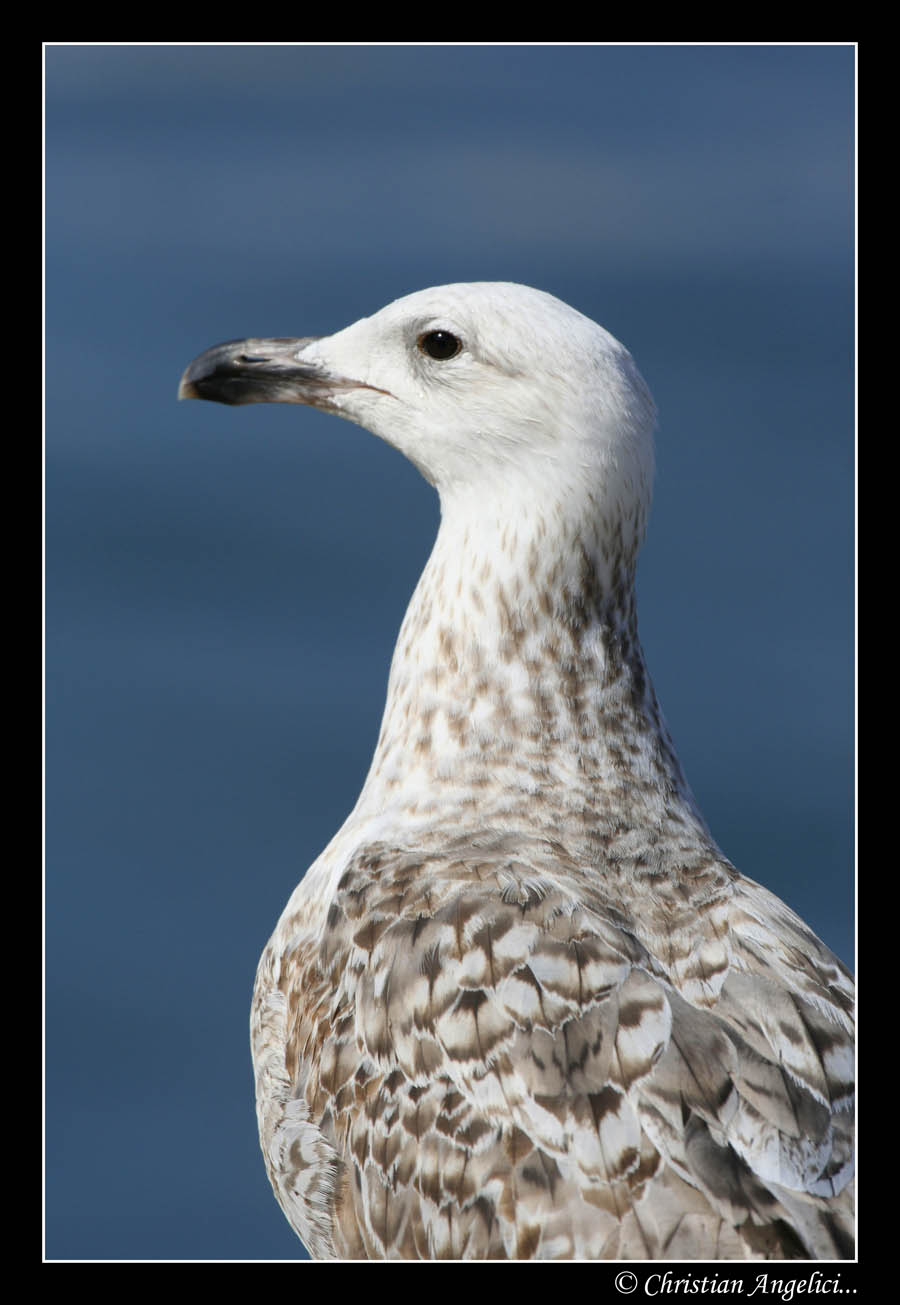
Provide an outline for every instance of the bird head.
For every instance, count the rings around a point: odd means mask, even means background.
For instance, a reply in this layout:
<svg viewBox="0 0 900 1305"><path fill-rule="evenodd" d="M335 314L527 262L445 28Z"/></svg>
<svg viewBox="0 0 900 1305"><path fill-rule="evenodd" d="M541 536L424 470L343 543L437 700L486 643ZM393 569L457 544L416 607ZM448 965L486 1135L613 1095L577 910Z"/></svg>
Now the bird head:
<svg viewBox="0 0 900 1305"><path fill-rule="evenodd" d="M305 404L336 413L364 427L401 451L440 492L443 504L468 499L527 504L558 502L566 514L593 506L639 544L649 505L652 478L655 411L652 399L628 351L598 324L549 294L520 284L481 282L431 288L407 296L327 337L234 340L205 351L188 367L182 379L178 397L208 399L231 404L278 402Z"/></svg>

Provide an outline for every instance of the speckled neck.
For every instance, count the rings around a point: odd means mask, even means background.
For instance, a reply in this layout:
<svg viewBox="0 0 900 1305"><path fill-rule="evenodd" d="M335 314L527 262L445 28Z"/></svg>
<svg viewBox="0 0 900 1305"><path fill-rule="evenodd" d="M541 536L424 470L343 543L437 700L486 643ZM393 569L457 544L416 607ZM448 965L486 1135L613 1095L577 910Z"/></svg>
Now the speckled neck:
<svg viewBox="0 0 900 1305"><path fill-rule="evenodd" d="M661 718L638 638L633 584L637 545L594 513L574 524L554 509L505 515L456 511L444 516L436 544L407 611L394 654L381 733L356 814L388 818L395 812L404 829L439 818L508 827L540 818L558 834L563 827L583 833L584 827L620 818L624 803L655 808L633 812L637 823L660 823L666 801L703 826Z"/></svg>

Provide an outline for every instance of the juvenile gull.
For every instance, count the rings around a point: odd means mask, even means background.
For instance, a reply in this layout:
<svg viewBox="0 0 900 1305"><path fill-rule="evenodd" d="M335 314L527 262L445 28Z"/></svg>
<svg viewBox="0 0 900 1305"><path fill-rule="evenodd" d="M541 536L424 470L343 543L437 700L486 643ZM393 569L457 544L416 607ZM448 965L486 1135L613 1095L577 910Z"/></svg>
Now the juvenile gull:
<svg viewBox="0 0 900 1305"><path fill-rule="evenodd" d="M375 757L354 811L295 889L259 965L251 1018L260 1140L277 1200L314 1258L759 1259L852 1257L852 983L844 967L784 903L735 869L714 842L691 794L658 707L637 636L633 575L650 505L654 405L629 353L597 324L548 294L513 283L474 283L422 290L327 338L238 340L206 351L185 372L179 395L235 404L268 401L316 405L366 427L405 454L440 493L442 518L437 540L399 632Z"/></svg>

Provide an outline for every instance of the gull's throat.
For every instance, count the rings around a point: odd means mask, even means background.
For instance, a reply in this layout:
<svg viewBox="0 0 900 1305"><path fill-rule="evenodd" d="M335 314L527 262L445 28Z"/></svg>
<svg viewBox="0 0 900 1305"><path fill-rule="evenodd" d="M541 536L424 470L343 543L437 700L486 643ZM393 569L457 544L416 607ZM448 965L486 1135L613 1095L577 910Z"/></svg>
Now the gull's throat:
<svg viewBox="0 0 900 1305"><path fill-rule="evenodd" d="M598 539L594 526L560 526L552 513L533 520L522 514L500 517L446 514L433 551L406 614L395 649L381 731L357 812L395 812L398 822L462 819L507 824L533 822L537 798L547 824L578 838L593 826L621 818L623 792L631 793L633 821L664 821L667 803L702 825L659 711L638 638L634 591L634 556Z"/></svg>

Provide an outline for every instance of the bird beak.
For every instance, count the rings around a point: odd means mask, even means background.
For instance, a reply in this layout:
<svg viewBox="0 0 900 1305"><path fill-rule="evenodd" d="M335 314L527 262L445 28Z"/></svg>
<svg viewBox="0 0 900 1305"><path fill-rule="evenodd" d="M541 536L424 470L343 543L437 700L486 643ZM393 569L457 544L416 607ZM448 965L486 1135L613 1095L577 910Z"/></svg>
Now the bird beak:
<svg viewBox="0 0 900 1305"><path fill-rule="evenodd" d="M326 399L337 390L352 387L354 383L330 375L320 364L302 359L303 349L319 337L248 339L231 341L211 347L197 357L184 372L178 390L178 399L203 399L234 405L262 402L298 403L324 406Z"/></svg>
<svg viewBox="0 0 900 1305"><path fill-rule="evenodd" d="M235 340L214 346L199 355L184 372L178 390L178 399L203 399L233 405L267 402L304 404L334 411L340 410L332 401L338 394L352 390L366 389L393 397L390 392L365 382L336 375L320 360L303 358L304 349L322 337Z"/></svg>

